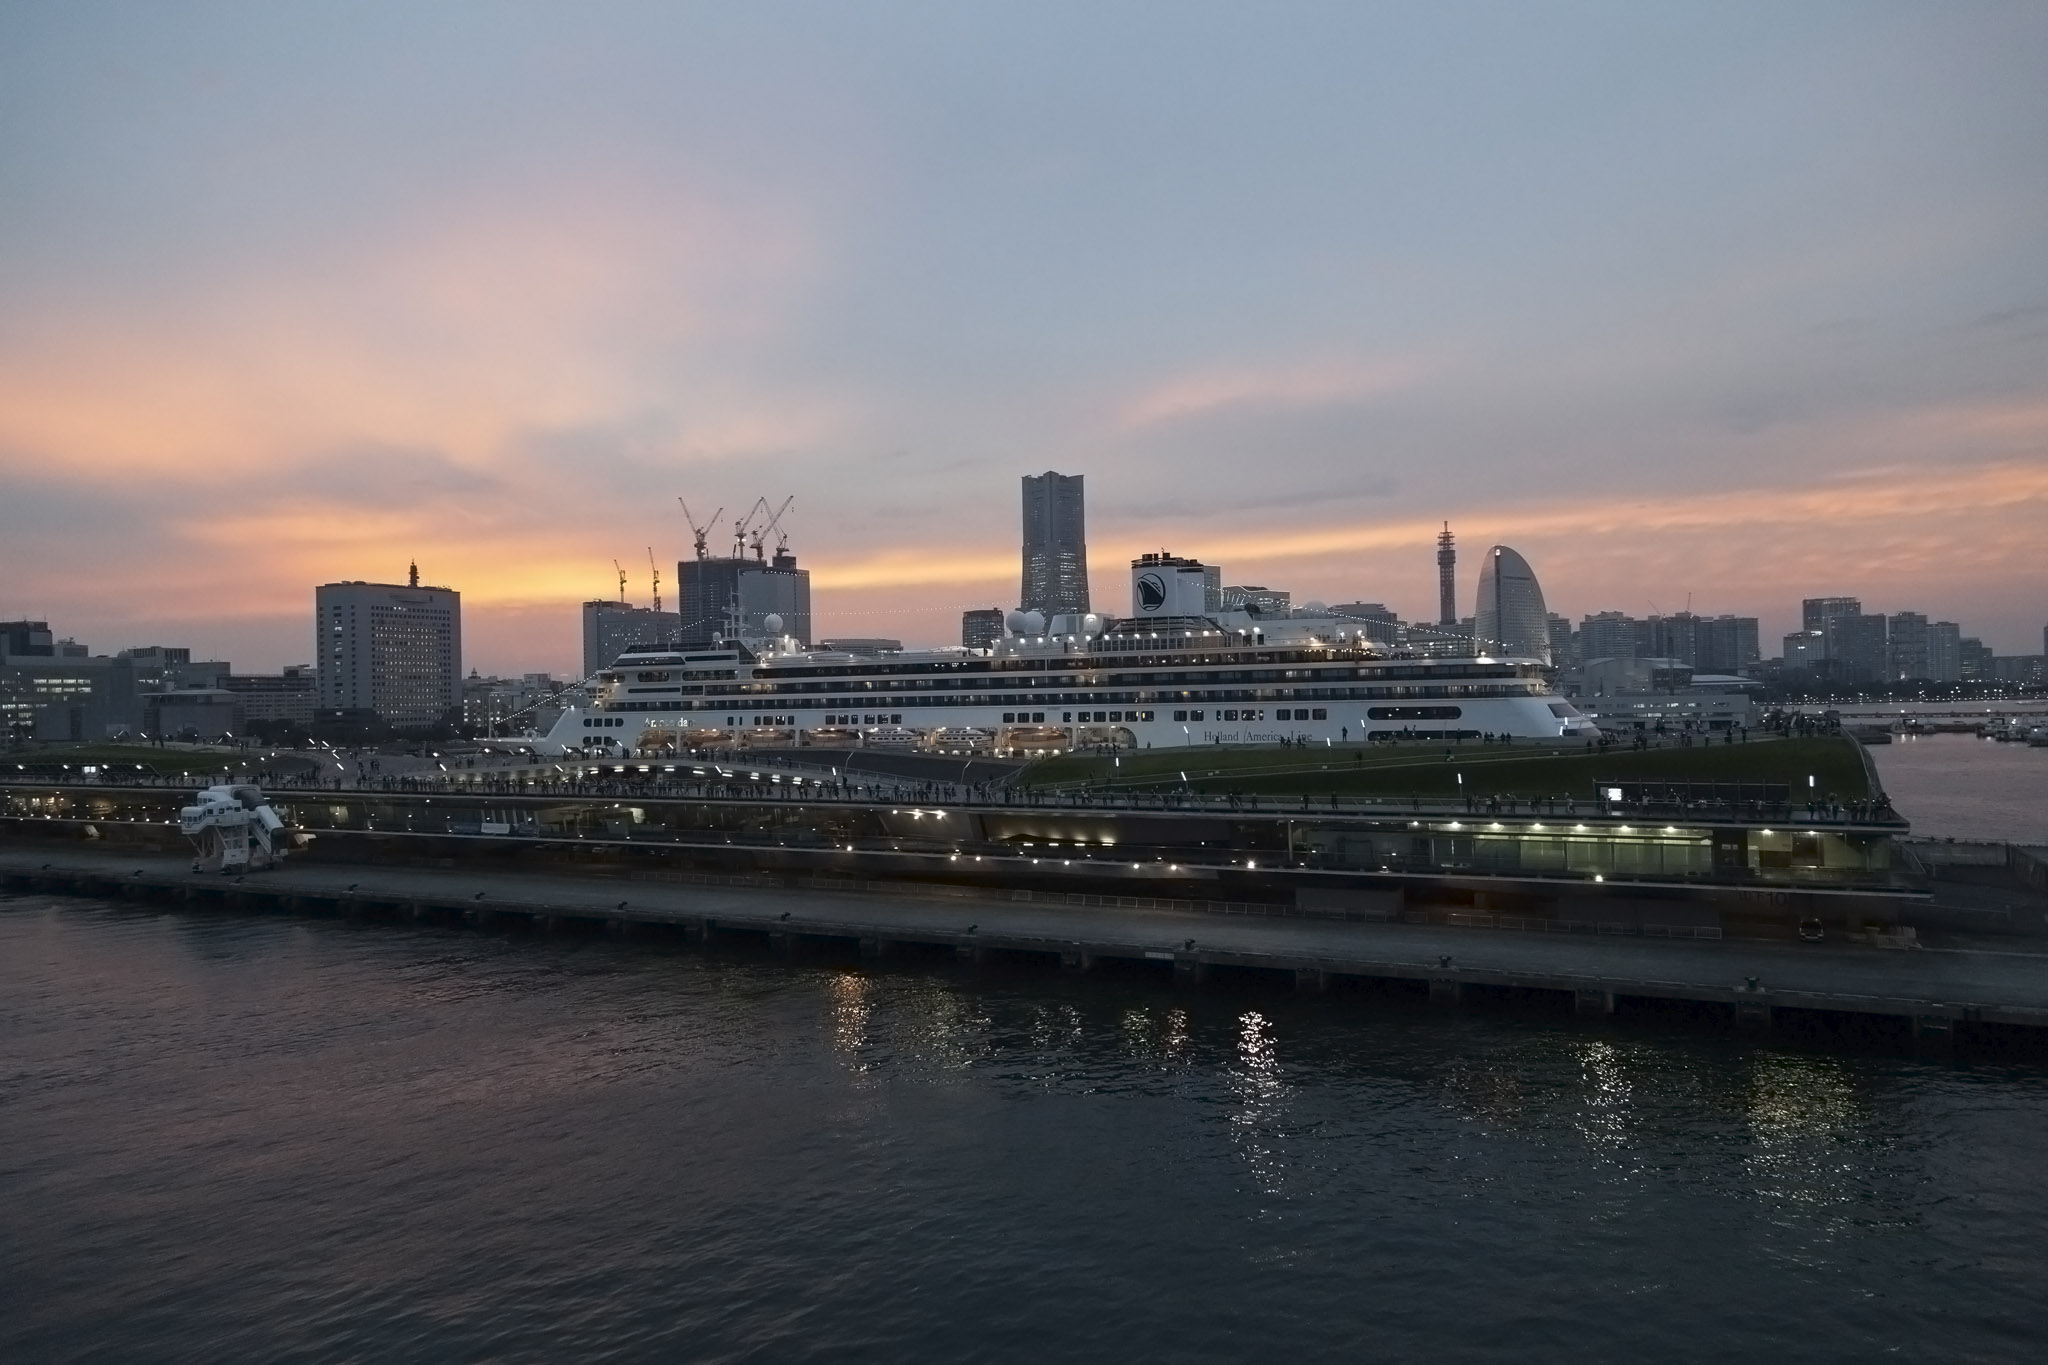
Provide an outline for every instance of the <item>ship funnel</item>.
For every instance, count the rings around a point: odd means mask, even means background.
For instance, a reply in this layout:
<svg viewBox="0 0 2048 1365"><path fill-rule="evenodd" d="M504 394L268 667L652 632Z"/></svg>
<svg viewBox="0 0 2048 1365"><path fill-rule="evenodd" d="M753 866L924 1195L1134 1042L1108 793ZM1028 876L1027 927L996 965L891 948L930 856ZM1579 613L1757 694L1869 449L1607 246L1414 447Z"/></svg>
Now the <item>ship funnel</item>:
<svg viewBox="0 0 2048 1365"><path fill-rule="evenodd" d="M1179 557L1160 552L1143 554L1132 562L1132 615L1137 618L1200 617L1206 613L1205 568L1198 560Z"/></svg>

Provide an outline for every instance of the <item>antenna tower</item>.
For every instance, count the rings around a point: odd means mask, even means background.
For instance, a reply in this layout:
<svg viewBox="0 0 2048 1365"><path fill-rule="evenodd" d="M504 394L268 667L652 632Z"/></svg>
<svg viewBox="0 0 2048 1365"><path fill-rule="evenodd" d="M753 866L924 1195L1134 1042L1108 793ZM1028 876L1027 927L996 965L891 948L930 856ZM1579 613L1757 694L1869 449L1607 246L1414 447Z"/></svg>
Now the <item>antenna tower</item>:
<svg viewBox="0 0 2048 1365"><path fill-rule="evenodd" d="M1446 520L1443 531L1437 537L1440 599L1440 626L1455 627L1457 622L1455 566L1456 560L1455 540Z"/></svg>

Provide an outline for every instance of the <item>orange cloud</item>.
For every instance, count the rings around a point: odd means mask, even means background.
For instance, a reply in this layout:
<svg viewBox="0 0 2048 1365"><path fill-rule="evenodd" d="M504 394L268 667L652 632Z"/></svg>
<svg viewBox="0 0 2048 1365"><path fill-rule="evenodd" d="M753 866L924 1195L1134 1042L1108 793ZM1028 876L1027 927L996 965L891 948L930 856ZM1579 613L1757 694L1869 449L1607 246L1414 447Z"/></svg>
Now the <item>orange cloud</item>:
<svg viewBox="0 0 2048 1365"><path fill-rule="evenodd" d="M0 467L33 468L51 463L106 474L156 473L201 479L235 473L275 476L326 451L366 443L437 449L472 465L492 459L520 432L579 424L669 403L668 377L644 370L647 355L693 356L692 412L721 414L692 426L696 445L778 440L817 429L734 376L715 352L770 328L792 288L810 272L812 251L800 231L781 221L595 187L547 207L463 205L386 241L353 245L284 273L194 284L173 300L132 299L17 317L0 331Z"/></svg>

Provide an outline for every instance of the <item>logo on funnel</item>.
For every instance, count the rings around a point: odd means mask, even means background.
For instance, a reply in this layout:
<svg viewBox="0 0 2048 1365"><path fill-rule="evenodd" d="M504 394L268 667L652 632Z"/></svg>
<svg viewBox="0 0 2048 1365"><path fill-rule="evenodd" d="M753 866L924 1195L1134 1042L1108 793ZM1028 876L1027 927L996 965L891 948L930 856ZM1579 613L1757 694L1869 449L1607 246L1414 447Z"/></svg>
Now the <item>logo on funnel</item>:
<svg viewBox="0 0 2048 1365"><path fill-rule="evenodd" d="M1139 577L1136 584L1140 610L1148 612L1157 611L1165 604L1167 595L1164 580L1159 574L1147 572Z"/></svg>

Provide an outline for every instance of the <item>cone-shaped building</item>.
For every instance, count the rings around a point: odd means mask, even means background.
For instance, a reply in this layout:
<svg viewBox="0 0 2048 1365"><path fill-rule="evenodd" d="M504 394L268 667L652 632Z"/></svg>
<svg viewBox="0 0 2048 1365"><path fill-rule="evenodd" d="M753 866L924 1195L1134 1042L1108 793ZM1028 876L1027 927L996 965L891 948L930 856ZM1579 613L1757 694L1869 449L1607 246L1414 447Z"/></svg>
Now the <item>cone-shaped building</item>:
<svg viewBox="0 0 2048 1365"><path fill-rule="evenodd" d="M1479 577L1474 626L1474 648L1480 654L1541 659L1547 665L1551 660L1546 607L1539 584L1527 561L1510 547L1495 545L1485 553Z"/></svg>

